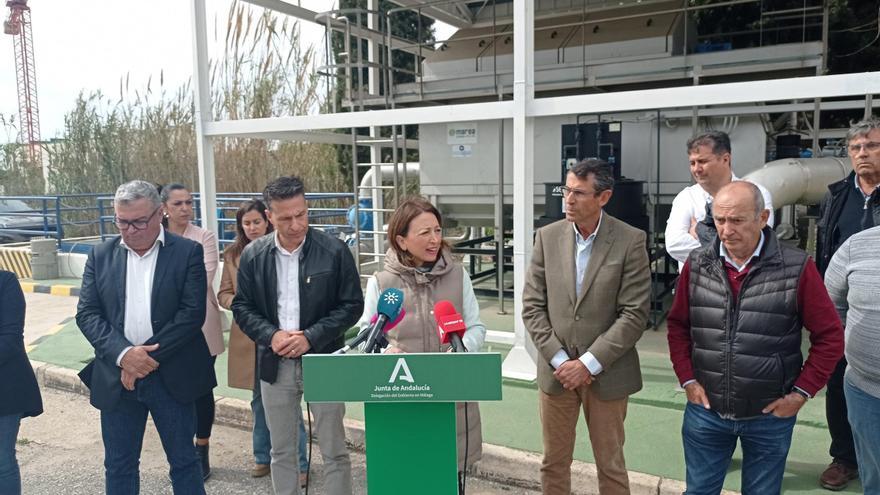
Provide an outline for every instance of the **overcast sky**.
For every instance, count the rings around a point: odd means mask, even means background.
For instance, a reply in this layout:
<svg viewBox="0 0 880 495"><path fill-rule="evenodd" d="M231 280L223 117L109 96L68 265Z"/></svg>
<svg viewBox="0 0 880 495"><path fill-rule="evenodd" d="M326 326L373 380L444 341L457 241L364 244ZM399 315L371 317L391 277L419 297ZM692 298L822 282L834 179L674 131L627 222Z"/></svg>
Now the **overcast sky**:
<svg viewBox="0 0 880 495"><path fill-rule="evenodd" d="M62 134L64 114L72 108L75 98L81 91L90 92L100 90L108 97L115 99L119 96L120 79L129 74L129 89L144 88L151 74L157 83L160 71L164 72L165 87L172 91L189 78L193 72L190 0L91 0L87 2L66 0L30 0L39 101L41 134L44 141ZM14 56L12 36L0 34L0 115L18 114ZM209 40L213 39L215 22L222 42L230 0L207 0ZM320 44L324 28L305 21L302 25L302 38L304 42ZM335 0L299 0L300 5L314 11L332 10ZM8 17L8 10L2 1L2 19ZM0 129L0 142L5 142L7 138Z"/></svg>

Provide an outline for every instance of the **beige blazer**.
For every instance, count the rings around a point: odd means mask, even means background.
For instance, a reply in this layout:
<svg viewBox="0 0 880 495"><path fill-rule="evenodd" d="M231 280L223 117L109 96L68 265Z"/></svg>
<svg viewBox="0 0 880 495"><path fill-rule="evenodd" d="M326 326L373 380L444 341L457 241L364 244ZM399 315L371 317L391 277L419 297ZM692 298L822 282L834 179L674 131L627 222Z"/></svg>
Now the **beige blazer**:
<svg viewBox="0 0 880 495"><path fill-rule="evenodd" d="M252 390L255 384L256 347L253 341L243 333L237 324L233 321L230 328L228 356L228 386L236 388ZM237 274L240 257L225 259L218 296L219 303L223 308L230 309L236 292Z"/></svg>
<svg viewBox="0 0 880 495"><path fill-rule="evenodd" d="M182 236L197 242L203 246L204 258L208 284L205 322L202 328L211 355L216 356L224 352L225 347L222 332L220 311L216 295L213 286L219 264L219 257L218 244L214 233L190 223Z"/></svg>
<svg viewBox="0 0 880 495"><path fill-rule="evenodd" d="M562 348L573 358L578 358L589 350L604 368L593 383L602 400L621 399L642 389L642 381L638 356L634 346L646 328L651 292L651 280L645 233L605 213L594 242L581 293L576 295L575 234L571 223L564 219L537 230L531 262L524 283L522 319L538 351L537 373L539 387L547 394L556 395L563 391L562 384L554 378L550 360Z"/></svg>

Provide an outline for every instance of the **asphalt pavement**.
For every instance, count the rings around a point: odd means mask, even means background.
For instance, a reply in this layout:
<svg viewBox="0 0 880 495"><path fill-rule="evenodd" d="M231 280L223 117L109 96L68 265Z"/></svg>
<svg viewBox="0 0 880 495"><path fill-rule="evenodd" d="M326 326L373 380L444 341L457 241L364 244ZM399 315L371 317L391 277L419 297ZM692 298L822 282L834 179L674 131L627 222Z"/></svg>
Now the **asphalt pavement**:
<svg viewBox="0 0 880 495"><path fill-rule="evenodd" d="M21 469L24 495L91 495L103 493L103 445L101 440L99 414L89 403L85 396L45 387L42 390L45 413L35 418L27 418L22 421L17 450ZM215 424L211 444L212 475L206 485L207 494L272 494L270 477L255 479L248 474L252 463L250 431ZM172 494L170 483L167 478L168 466L157 434L152 422L148 420L141 460L141 494ZM467 493L474 495L501 494L518 495L535 494L539 492L472 478L468 480ZM355 494L365 494L365 455L358 451L351 451ZM322 494L322 462L318 448L314 445L313 460L313 473L309 493Z"/></svg>

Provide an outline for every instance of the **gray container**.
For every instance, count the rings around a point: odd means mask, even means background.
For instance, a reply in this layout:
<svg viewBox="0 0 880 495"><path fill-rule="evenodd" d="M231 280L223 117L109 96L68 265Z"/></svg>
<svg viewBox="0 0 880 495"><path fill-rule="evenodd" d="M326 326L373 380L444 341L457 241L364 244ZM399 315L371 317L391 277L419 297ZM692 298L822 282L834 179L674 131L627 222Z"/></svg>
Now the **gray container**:
<svg viewBox="0 0 880 495"><path fill-rule="evenodd" d="M31 248L31 260L32 278L35 280L57 279L59 275L57 252L57 241L53 238L32 238L30 242Z"/></svg>

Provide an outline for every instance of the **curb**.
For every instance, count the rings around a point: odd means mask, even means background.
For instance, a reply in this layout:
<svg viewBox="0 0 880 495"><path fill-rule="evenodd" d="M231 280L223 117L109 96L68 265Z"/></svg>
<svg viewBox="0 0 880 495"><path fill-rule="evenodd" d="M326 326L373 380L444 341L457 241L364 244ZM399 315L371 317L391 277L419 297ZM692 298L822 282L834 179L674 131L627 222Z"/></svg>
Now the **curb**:
<svg viewBox="0 0 880 495"><path fill-rule="evenodd" d="M80 287L69 285L60 284L52 285L45 285L32 282L19 281L23 292L47 294L61 296L80 296Z"/></svg>
<svg viewBox="0 0 880 495"><path fill-rule="evenodd" d="M503 484L540 491L540 471L542 458L540 454L484 443L482 459L473 466L471 475ZM75 370L37 361L30 360L38 382L42 386L88 396L89 390L80 380ZM685 489L684 481L666 479L652 475L630 471L629 475L631 494L636 495L681 495ZM240 399L221 397L216 402L215 423L247 430L251 428L251 412L249 402ZM574 460L572 468L572 495L598 495L597 471L595 464ZM347 444L356 450L364 452L365 438L363 422L346 418L344 422ZM723 491L721 495L737 495L739 492Z"/></svg>

